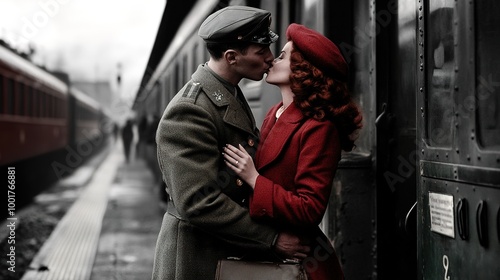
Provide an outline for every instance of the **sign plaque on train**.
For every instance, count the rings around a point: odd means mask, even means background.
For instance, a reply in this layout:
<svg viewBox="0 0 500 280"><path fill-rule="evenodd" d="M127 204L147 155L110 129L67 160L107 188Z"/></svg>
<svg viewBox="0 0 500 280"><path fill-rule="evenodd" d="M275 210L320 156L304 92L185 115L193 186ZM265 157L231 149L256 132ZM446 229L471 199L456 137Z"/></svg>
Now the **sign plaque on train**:
<svg viewBox="0 0 500 280"><path fill-rule="evenodd" d="M453 196L436 193L429 192L429 205L431 225L431 231L448 236L452 238L456 237L455 236L454 223L454 210Z"/></svg>

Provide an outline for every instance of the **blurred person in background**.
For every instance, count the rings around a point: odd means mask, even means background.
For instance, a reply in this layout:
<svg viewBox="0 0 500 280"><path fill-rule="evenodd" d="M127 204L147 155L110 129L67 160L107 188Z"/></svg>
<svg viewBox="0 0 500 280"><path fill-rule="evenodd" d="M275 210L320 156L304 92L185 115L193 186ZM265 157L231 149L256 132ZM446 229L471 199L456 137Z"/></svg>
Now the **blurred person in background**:
<svg viewBox="0 0 500 280"><path fill-rule="evenodd" d="M121 133L122 137L124 151L125 157L127 164L130 160L130 156L131 150L132 145L131 145L134 135L133 131L133 127L134 125L133 120L129 119L128 119L125 124L123 128Z"/></svg>

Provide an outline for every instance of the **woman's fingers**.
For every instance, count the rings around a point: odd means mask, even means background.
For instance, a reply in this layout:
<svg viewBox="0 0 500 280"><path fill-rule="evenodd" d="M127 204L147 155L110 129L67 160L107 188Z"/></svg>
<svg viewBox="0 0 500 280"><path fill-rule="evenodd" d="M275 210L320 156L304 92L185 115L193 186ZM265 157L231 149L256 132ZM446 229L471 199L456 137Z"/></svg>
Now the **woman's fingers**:
<svg viewBox="0 0 500 280"><path fill-rule="evenodd" d="M236 168L231 168L236 171L245 170L249 164L253 164L252 158L241 144L239 145L239 149L232 145L228 144L223 149L223 155L226 162Z"/></svg>
<svg viewBox="0 0 500 280"><path fill-rule="evenodd" d="M228 144L227 146L223 148L224 152L223 151L223 156L227 165L234 171L237 171L239 165L242 161L242 159L238 154L239 152L235 147Z"/></svg>
<svg viewBox="0 0 500 280"><path fill-rule="evenodd" d="M226 162L234 166L235 166L239 163L238 159L236 159L230 155L228 155L230 154L226 152L224 153L223 154L224 158Z"/></svg>
<svg viewBox="0 0 500 280"><path fill-rule="evenodd" d="M244 147L240 144L239 145L239 150L243 155L250 156Z"/></svg>
<svg viewBox="0 0 500 280"><path fill-rule="evenodd" d="M237 148L231 145L232 144L227 144L225 148L226 151L230 152L235 155L239 157L243 156L244 154L245 153L241 153L241 151Z"/></svg>
<svg viewBox="0 0 500 280"><path fill-rule="evenodd" d="M224 153L226 154L236 161L242 162L243 161L248 157L250 156L245 152L240 151L240 150L233 146L228 144L225 148L224 146Z"/></svg>

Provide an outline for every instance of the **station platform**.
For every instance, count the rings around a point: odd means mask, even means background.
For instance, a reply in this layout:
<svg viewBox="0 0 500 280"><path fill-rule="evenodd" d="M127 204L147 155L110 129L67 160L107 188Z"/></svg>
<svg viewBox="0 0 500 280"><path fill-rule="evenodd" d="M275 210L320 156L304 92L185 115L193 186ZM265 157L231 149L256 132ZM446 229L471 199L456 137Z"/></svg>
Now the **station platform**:
<svg viewBox="0 0 500 280"><path fill-rule="evenodd" d="M47 279L59 279L63 280L78 279L86 280L133 279L150 279L153 265L154 251L164 211L161 206L156 183L158 179L153 177L145 162L132 153L130 163L125 160L122 143L118 140L95 170L80 171L81 175L72 180L87 180L78 197L58 224L30 264L30 268L23 276L22 280Z"/></svg>

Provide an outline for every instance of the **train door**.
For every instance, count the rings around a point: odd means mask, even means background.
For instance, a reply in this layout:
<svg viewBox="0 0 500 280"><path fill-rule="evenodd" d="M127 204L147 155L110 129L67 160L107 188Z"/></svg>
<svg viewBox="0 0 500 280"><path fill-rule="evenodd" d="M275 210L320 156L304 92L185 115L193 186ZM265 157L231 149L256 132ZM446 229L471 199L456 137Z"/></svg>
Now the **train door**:
<svg viewBox="0 0 500 280"><path fill-rule="evenodd" d="M417 12L415 0L384 0L376 2L375 12L376 58L376 107L377 117L375 121L376 133L376 159L377 205L376 216L377 228L376 232L377 240L377 279L416 279L417 271L416 224L415 216L416 190L416 99L417 89L416 85L417 59L416 45L417 31L416 23Z"/></svg>
<svg viewBox="0 0 500 280"><path fill-rule="evenodd" d="M346 279L376 279L377 267L377 257L376 184L374 178L374 157L375 133L373 126L375 119L375 54L375 37L370 35L375 35L374 5L367 1L309 1L303 1L302 7L297 7L296 11L302 11L302 21L322 32L338 45L350 67L351 84L349 86L352 96L361 107L364 125L356 142L356 148L351 152L343 154L333 184L333 191L327 211L322 223L322 229L334 243L335 247L343 268ZM313 6L317 10L310 10Z"/></svg>
<svg viewBox="0 0 500 280"><path fill-rule="evenodd" d="M416 202L416 116L417 34L417 9L415 0L351 1L318 1L308 0L298 10L307 15L308 8L316 4L327 11L322 18L319 13L308 13L320 18L312 21L327 36L336 42L350 65L353 97L361 104L365 125L356 144L356 151L343 155L334 183L334 193L328 214L327 227L323 229L335 243L347 279L417 279L416 225L414 206ZM301 18L306 24L308 18Z"/></svg>
<svg viewBox="0 0 500 280"><path fill-rule="evenodd" d="M500 159L500 53L500 3L495 0L465 1L443 0L439 1L429 0L418 2L419 19L418 24L420 32L418 50L421 69L418 73L418 143L419 147L418 208L418 271L420 279L499 279L500 275Z"/></svg>

